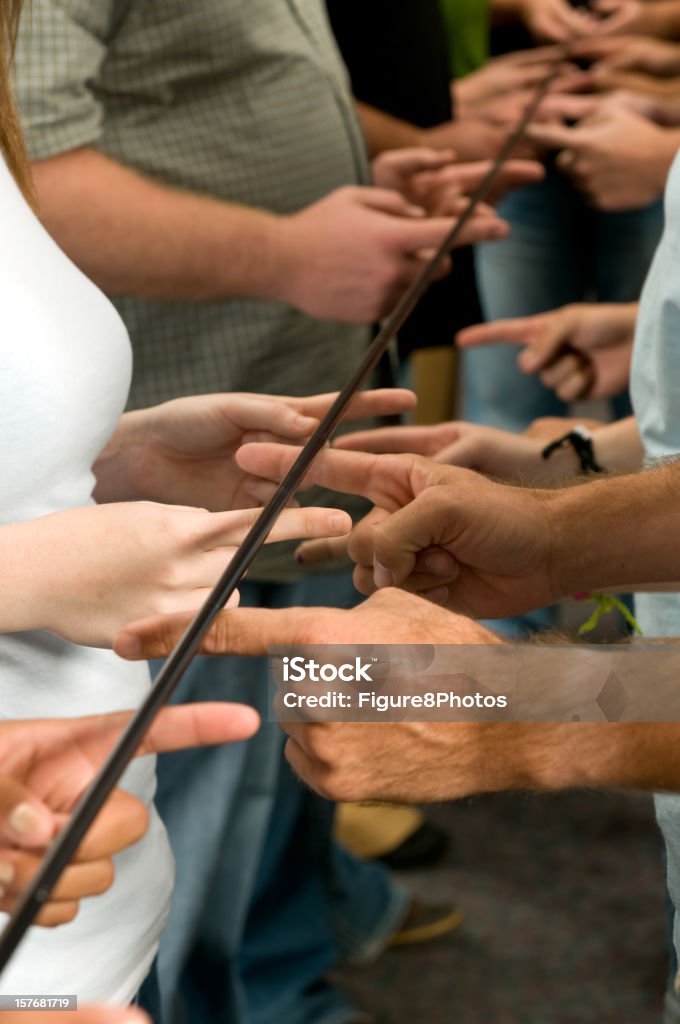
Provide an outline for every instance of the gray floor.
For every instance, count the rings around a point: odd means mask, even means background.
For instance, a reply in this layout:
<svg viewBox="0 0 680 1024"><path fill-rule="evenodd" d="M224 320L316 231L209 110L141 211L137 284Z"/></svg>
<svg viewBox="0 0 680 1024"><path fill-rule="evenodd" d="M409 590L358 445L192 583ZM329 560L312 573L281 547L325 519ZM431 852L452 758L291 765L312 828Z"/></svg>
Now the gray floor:
<svg viewBox="0 0 680 1024"><path fill-rule="evenodd" d="M455 837L451 850L442 866L404 877L414 890L431 901L457 903L466 912L466 923L458 933L431 945L390 952L369 968L343 974L340 979L360 1007L373 1012L382 1024L658 1024L666 970L664 891L660 843L648 798L621 794L569 793L556 796L507 795L481 798L431 810L427 813Z"/></svg>

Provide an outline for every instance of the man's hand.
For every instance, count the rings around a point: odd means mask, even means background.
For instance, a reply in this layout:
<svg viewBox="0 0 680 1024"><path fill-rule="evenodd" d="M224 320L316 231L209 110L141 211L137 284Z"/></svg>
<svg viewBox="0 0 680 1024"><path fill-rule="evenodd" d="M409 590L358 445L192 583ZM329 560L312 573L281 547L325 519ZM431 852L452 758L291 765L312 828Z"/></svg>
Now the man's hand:
<svg viewBox="0 0 680 1024"><path fill-rule="evenodd" d="M131 718L128 712L83 718L0 723L0 911L9 912L38 869L44 851L65 824L75 806ZM52 896L37 918L37 923L47 927L65 923L76 917L80 900L106 891L115 880L112 856L139 841L148 829L147 808L137 799L119 789L113 793L80 846L73 864L64 873ZM135 756L248 739L257 730L258 716L254 710L244 706L215 703L163 709Z"/></svg>
<svg viewBox="0 0 680 1024"><path fill-rule="evenodd" d="M543 384L552 389L565 403L587 398L613 397L624 392L628 386L634 334L638 304L571 304L554 311L529 317L498 321L469 327L458 334L457 344L464 349L488 344L505 343L525 346L517 359L523 373L539 375Z"/></svg>
<svg viewBox="0 0 680 1024"><path fill-rule="evenodd" d="M676 130L660 128L633 112L620 108L602 108L599 112L572 128L533 125L528 131L529 136L537 143L547 148L560 150L557 160L558 165L599 209L609 211L642 208L662 196L669 169L677 151L680 135Z"/></svg>
<svg viewBox="0 0 680 1024"><path fill-rule="evenodd" d="M499 786L503 769L499 763L486 765L483 772L475 737L480 725L401 723L397 725L348 725L320 724L283 726L290 734L285 754L296 772L317 791L329 798L344 800L380 799L416 802L445 799ZM244 610L220 615L201 648L208 654L223 653L265 655L273 644L381 644L398 635L400 643L451 644L500 643L496 636L476 623L440 609L412 595L387 589L351 611L326 609ZM127 627L117 638L116 649L123 658L161 657L171 649L187 623L181 618L147 620ZM515 760L515 785L529 784L528 767Z"/></svg>
<svg viewBox="0 0 680 1024"><path fill-rule="evenodd" d="M338 394L334 393L303 398L231 393L182 398L123 416L118 429L96 462L94 471L98 481L95 497L99 503L145 499L166 504L193 506L215 511L258 507L267 502L273 492L272 487L243 473L235 461L235 453L242 444L253 441L271 441L300 444L310 436ZM400 389L383 389L359 393L352 401L343 418L347 421L406 412L414 407L416 400L412 392Z"/></svg>
<svg viewBox="0 0 680 1024"><path fill-rule="evenodd" d="M282 267L279 298L317 319L369 324L389 313L414 279L423 269L432 250L437 249L454 226L451 218L427 218L423 209L414 206L396 192L381 189L348 187L335 192L292 217L282 218L279 227L287 258ZM507 237L508 227L495 216L488 216L481 224L475 223L460 241L461 245ZM445 277L450 268L445 262L440 275Z"/></svg>
<svg viewBox="0 0 680 1024"><path fill-rule="evenodd" d="M305 481L343 492L361 494L378 507L354 529L347 551L356 564L354 582L364 594L395 585L428 596L431 600L474 617L503 617L550 604L558 595L551 571L551 531L546 507L556 492L523 490L493 483L473 472L441 465L414 455L379 455L331 450L320 454ZM295 449L273 445L247 445L238 454L239 463L268 479L281 479L296 457Z"/></svg>

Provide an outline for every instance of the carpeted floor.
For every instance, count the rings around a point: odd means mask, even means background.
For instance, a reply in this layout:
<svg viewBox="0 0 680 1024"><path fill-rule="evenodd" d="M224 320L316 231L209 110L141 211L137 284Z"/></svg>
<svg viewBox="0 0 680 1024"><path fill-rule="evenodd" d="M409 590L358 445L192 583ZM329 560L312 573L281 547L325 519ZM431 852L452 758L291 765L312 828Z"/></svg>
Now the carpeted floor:
<svg viewBox="0 0 680 1024"><path fill-rule="evenodd" d="M343 972L339 978L359 1006L375 1014L381 1024L658 1024L667 968L661 842L655 827L650 799L635 795L578 792L551 796L506 795L480 798L428 811L428 817L446 828L455 839L444 864L426 871L408 874L402 880L430 901L459 904L467 915L461 931L434 944L390 952L369 968Z"/></svg>

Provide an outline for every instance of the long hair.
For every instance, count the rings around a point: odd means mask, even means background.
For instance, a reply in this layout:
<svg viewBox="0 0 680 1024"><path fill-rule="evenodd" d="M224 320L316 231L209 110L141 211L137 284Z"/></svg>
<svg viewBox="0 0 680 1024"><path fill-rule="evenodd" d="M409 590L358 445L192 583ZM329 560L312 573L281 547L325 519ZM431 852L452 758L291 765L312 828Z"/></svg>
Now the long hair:
<svg viewBox="0 0 680 1024"><path fill-rule="evenodd" d="M27 198L33 203L33 194L29 166L24 139L15 102L13 97L10 74L22 4L24 0L0 0L0 149L6 160L10 170Z"/></svg>

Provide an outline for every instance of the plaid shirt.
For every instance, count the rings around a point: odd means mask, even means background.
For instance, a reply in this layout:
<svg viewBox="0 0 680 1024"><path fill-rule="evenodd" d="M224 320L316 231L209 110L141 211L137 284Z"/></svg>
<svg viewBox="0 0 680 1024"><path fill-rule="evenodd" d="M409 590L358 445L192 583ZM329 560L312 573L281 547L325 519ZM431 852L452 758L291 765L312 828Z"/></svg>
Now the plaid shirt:
<svg viewBox="0 0 680 1024"><path fill-rule="evenodd" d="M367 159L344 68L329 29L322 0L31 0L22 28L17 56L17 90L32 158L41 159L81 146L90 146L160 182L279 213L294 212L343 185L368 181ZM318 322L284 305L250 300L191 303L112 297L131 334L136 364L129 407L142 407L183 395L240 390L299 395L340 388L367 345L368 331L362 328ZM284 578L269 571L265 578ZM324 502L338 504L336 495Z"/></svg>

